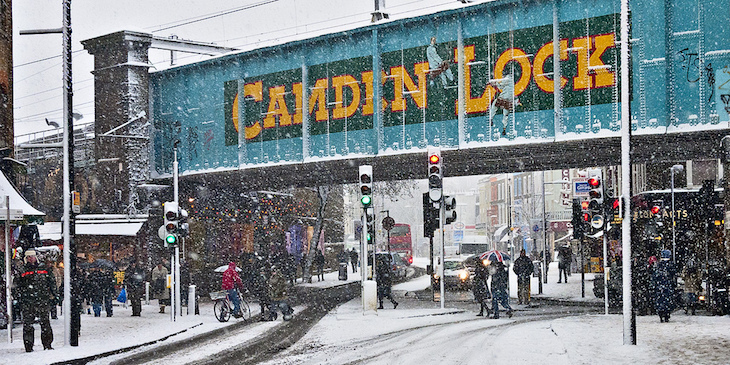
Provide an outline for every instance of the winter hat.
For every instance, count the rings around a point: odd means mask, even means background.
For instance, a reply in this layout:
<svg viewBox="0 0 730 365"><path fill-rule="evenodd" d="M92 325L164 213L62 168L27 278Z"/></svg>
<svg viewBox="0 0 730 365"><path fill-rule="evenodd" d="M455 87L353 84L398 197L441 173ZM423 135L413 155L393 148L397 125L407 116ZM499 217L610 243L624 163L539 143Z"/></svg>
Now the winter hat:
<svg viewBox="0 0 730 365"><path fill-rule="evenodd" d="M36 251L32 249L29 249L25 251L24 256L24 262L28 263L28 257L32 256L35 257L36 255Z"/></svg>
<svg viewBox="0 0 730 365"><path fill-rule="evenodd" d="M662 250L661 253L661 259L664 260L669 260L671 257L671 251L667 250Z"/></svg>

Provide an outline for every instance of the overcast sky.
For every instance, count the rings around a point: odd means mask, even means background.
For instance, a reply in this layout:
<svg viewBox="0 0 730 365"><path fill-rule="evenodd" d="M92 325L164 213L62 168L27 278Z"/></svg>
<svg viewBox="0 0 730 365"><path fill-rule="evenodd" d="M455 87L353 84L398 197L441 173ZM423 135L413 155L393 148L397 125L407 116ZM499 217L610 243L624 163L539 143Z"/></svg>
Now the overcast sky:
<svg viewBox="0 0 730 365"><path fill-rule="evenodd" d="M176 35L181 38L246 49L273 41L308 37L330 32L344 24L356 23L360 26L368 25L374 4L374 0L247 0L241 1L219 0L77 0L72 2L74 111L85 116L78 123L92 122L94 118L93 103L93 57L83 50L81 41L121 30L132 30L149 32L157 36ZM62 68L61 63L62 39L60 34L19 36L19 30L58 28L62 22L62 0L14 0L13 5L14 49L14 114L16 135L53 129L45 124L45 118L57 121L62 120ZM458 0L386 0L387 10L394 19L463 6ZM169 67L169 52L151 53L151 60L157 69ZM201 56L178 55L180 62L189 62L205 59Z"/></svg>

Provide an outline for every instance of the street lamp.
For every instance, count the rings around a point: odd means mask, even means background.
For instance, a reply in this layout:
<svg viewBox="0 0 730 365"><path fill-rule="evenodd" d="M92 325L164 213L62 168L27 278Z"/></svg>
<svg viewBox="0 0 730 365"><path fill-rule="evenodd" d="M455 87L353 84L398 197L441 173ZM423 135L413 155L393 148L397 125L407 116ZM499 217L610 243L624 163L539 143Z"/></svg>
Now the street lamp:
<svg viewBox="0 0 730 365"><path fill-rule="evenodd" d="M675 224L676 226L675 219L675 205L674 182L674 178L675 172L680 172L684 170L684 166L678 164L674 165L670 168L671 174L671 188L672 208L672 212L671 216L672 220L672 253L673 259L676 263L676 241Z"/></svg>

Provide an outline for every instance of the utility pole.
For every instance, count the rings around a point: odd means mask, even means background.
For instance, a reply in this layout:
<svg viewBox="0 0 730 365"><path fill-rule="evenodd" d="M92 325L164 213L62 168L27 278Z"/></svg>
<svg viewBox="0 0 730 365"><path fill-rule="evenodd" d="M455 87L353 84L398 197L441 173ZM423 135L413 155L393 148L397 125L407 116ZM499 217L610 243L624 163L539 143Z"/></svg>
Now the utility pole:
<svg viewBox="0 0 730 365"><path fill-rule="evenodd" d="M19 35L62 34L63 94L63 117L64 121L63 140L63 204L64 208L63 223L63 236L64 248L63 252L64 266L64 300L63 304L64 324L64 344L72 346L78 346L78 339L80 331L80 304L78 293L77 281L72 279L76 270L76 248L73 239L75 232L74 214L71 208L72 201L71 195L74 190L74 163L73 159L74 151L73 128L74 121L72 110L73 104L71 24L71 0L62 0L62 27L53 29L41 29L20 31Z"/></svg>

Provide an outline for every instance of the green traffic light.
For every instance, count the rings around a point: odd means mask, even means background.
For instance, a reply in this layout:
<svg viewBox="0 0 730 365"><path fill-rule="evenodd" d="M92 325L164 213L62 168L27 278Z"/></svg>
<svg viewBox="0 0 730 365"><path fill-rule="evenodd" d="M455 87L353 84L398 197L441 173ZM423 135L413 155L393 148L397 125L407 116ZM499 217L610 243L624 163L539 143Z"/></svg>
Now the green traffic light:
<svg viewBox="0 0 730 365"><path fill-rule="evenodd" d="M177 239L175 235L171 234L168 234L165 239L166 243L172 245L176 244Z"/></svg>
<svg viewBox="0 0 730 365"><path fill-rule="evenodd" d="M361 203L365 206L369 206L371 203L372 197L368 195L365 195L361 197Z"/></svg>
<svg viewBox="0 0 730 365"><path fill-rule="evenodd" d="M367 232L366 237L367 241L370 242L371 242L372 238L369 232L368 234Z"/></svg>

